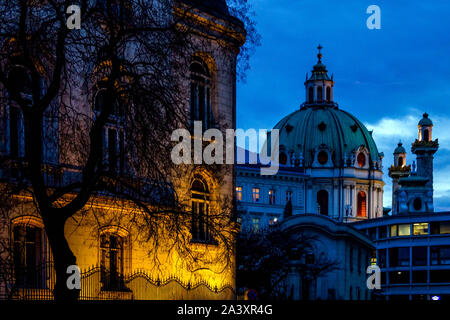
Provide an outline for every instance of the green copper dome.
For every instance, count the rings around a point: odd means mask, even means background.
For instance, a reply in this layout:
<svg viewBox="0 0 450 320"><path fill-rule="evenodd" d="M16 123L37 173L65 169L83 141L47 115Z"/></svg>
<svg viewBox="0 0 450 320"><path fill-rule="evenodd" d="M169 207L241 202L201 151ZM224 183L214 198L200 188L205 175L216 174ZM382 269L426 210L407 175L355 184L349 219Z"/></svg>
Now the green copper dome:
<svg viewBox="0 0 450 320"><path fill-rule="evenodd" d="M397 147L394 151L394 154L399 154L406 153L406 151L401 142L399 142Z"/></svg>
<svg viewBox="0 0 450 320"><path fill-rule="evenodd" d="M305 167L311 167L314 160L314 153L317 148L325 145L332 153L332 159L335 167L342 167L344 163L344 158L350 159L352 153L362 146L366 148L369 152L369 163L380 160L380 155L371 134L367 129L356 117L345 111L341 110L336 107L324 106L311 106L301 108L282 119L273 129L280 129L280 150L288 152L294 151L297 157L302 153Z"/></svg>
<svg viewBox="0 0 450 320"><path fill-rule="evenodd" d="M423 117L419 122L418 125L421 126L433 126L433 124L431 120L431 119L428 118L428 114L424 112Z"/></svg>

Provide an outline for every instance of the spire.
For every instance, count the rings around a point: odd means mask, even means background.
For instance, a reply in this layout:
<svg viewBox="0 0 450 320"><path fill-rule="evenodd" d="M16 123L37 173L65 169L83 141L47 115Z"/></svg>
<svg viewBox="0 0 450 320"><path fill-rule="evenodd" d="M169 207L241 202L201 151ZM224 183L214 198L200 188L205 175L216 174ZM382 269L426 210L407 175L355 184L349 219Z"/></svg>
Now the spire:
<svg viewBox="0 0 450 320"><path fill-rule="evenodd" d="M321 62L322 55L321 50L322 49L324 48L319 44L317 48L318 50L318 55L317 53L318 60L319 65Z"/></svg>

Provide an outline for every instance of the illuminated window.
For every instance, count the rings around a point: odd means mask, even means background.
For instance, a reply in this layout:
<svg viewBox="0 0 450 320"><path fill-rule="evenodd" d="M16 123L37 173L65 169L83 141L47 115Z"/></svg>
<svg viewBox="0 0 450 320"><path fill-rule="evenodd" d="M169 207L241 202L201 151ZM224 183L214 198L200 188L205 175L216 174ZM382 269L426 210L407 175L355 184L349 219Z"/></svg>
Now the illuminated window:
<svg viewBox="0 0 450 320"><path fill-rule="evenodd" d="M366 207L366 195L364 191L360 191L358 194L357 199L357 216L360 217L365 217L367 216Z"/></svg>
<svg viewBox="0 0 450 320"><path fill-rule="evenodd" d="M360 152L357 157L357 162L359 167L364 167L366 163L366 157L364 153L362 152Z"/></svg>
<svg viewBox="0 0 450 320"><path fill-rule="evenodd" d="M324 165L328 162L328 153L325 151L320 151L318 154L318 160L319 164Z"/></svg>
<svg viewBox="0 0 450 320"><path fill-rule="evenodd" d="M252 191L253 198L253 202L259 202L259 193L260 189L258 188L253 188Z"/></svg>
<svg viewBox="0 0 450 320"><path fill-rule="evenodd" d="M401 224L399 225L398 226L398 236L410 236L411 234L410 225L408 224Z"/></svg>
<svg viewBox="0 0 450 320"><path fill-rule="evenodd" d="M429 225L428 223L417 223L413 224L413 235L428 235Z"/></svg>
<svg viewBox="0 0 450 320"><path fill-rule="evenodd" d="M238 186L237 188L236 186L236 197L237 201L242 201L242 187Z"/></svg>
<svg viewBox="0 0 450 320"><path fill-rule="evenodd" d="M193 126L193 121L201 121L204 130L212 127L212 118L211 95L211 76L209 68L203 60L198 57L194 57L193 61L190 67L191 78L190 99L190 118Z"/></svg>
<svg viewBox="0 0 450 320"><path fill-rule="evenodd" d="M43 286L43 275L44 275L42 267L43 260L42 233L42 229L33 226L17 225L13 229L13 236L14 246L13 250L14 266L14 274L17 286L31 288L39 288Z"/></svg>
<svg viewBox="0 0 450 320"><path fill-rule="evenodd" d="M275 192L276 194L275 190L269 190L269 204L275 204L276 199L275 196Z"/></svg>

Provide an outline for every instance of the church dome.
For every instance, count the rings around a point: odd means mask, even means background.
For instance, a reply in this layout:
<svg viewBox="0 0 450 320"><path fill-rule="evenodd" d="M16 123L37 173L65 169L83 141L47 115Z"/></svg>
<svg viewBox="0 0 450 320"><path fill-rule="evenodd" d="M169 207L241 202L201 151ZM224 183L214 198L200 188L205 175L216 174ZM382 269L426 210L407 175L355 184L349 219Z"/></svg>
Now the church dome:
<svg viewBox="0 0 450 320"><path fill-rule="evenodd" d="M310 167L314 161L316 151L321 148L327 148L331 154L331 159L335 167L340 167L344 165L344 159L349 159L360 147L364 147L368 151L369 161L380 161L380 155L371 134L364 125L355 117L349 113L334 106L308 106L292 113L281 120L274 128L280 130L279 135L280 153L283 152L289 154L293 151L297 159L301 155L304 159L304 167Z"/></svg>
<svg viewBox="0 0 450 320"><path fill-rule="evenodd" d="M358 119L349 113L339 108L333 99L333 91L334 83L333 76L329 77L325 66L322 62L322 45L318 45L318 62L313 68L310 76L306 75L305 87L306 101L302 104L301 108L282 119L274 128L279 130L280 164L287 164L290 157L290 164L308 167L337 167L358 166L365 169L372 168L374 164L380 169L378 161L382 159L383 155L379 153L371 133Z"/></svg>

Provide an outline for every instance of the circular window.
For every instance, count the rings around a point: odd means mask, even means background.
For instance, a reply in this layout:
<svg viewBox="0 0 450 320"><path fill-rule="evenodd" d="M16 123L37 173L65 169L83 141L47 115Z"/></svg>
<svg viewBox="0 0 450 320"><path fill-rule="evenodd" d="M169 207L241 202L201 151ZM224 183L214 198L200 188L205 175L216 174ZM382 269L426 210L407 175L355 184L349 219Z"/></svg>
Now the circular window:
<svg viewBox="0 0 450 320"><path fill-rule="evenodd" d="M364 167L366 162L366 157L364 153L360 152L357 157L357 160L359 167Z"/></svg>
<svg viewBox="0 0 450 320"><path fill-rule="evenodd" d="M328 161L328 156L327 152L323 151L320 151L318 155L318 161L321 165L325 165Z"/></svg>

